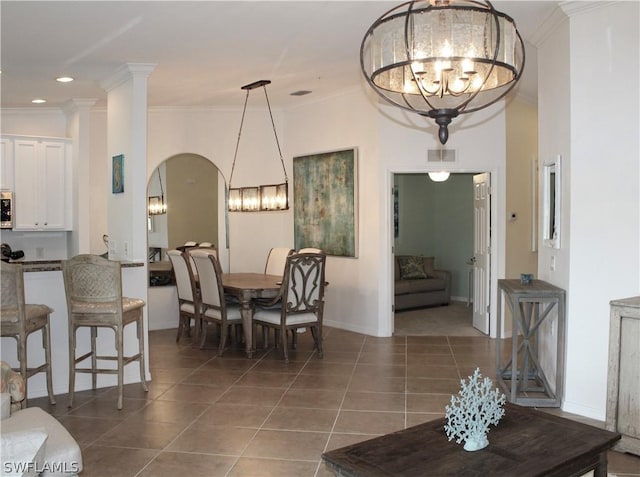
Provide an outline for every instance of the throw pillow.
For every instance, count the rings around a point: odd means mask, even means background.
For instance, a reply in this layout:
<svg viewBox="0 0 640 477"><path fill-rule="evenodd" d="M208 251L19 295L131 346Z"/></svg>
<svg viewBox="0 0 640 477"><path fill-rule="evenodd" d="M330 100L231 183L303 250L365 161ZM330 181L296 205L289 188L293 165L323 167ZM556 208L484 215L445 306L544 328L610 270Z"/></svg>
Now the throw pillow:
<svg viewBox="0 0 640 477"><path fill-rule="evenodd" d="M422 257L399 257L400 278L403 280L414 279L423 279L427 278L427 274L424 270Z"/></svg>

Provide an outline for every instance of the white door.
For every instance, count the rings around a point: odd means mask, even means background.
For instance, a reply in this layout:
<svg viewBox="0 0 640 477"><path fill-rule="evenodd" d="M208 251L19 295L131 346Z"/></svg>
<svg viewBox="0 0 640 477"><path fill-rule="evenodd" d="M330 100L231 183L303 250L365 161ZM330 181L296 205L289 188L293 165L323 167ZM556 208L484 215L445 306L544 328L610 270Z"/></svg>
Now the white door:
<svg viewBox="0 0 640 477"><path fill-rule="evenodd" d="M489 334L490 274L490 176L487 172L473 176L474 192L474 249L473 282L473 326L483 333Z"/></svg>

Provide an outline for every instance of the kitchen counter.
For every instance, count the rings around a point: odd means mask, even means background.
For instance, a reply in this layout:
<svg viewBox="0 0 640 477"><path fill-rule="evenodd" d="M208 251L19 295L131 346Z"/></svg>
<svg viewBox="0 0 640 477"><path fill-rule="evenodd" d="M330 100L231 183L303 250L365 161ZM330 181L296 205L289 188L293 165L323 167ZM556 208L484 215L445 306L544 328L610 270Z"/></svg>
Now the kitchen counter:
<svg viewBox="0 0 640 477"><path fill-rule="evenodd" d="M15 260L8 263L22 263L24 272L36 272L59 271L61 270L61 260ZM134 267L140 267L144 266L144 262L127 262L121 262L122 268Z"/></svg>

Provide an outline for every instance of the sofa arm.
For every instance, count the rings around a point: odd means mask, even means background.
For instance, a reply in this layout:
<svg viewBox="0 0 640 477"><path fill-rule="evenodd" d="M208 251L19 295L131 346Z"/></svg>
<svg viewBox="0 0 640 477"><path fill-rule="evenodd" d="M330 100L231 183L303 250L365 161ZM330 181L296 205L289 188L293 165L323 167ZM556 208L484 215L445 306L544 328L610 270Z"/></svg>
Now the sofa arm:
<svg viewBox="0 0 640 477"><path fill-rule="evenodd" d="M430 273L436 278L438 278L444 281L446 285L445 290L446 295L448 301L451 294L451 272L444 270L432 270Z"/></svg>

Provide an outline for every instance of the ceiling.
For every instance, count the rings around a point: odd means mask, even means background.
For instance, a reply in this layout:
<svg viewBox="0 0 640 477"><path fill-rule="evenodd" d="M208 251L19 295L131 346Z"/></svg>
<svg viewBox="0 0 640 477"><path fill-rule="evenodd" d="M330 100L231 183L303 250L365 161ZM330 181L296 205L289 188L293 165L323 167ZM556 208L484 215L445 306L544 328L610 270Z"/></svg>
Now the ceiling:
<svg viewBox="0 0 640 477"><path fill-rule="evenodd" d="M95 98L99 105L106 105L106 93L100 85L125 63L149 63L157 64L148 81L148 106L190 107L194 106L241 107L246 97L240 86L262 79L273 81L267 89L273 107L287 107L324 97L365 84L359 67L359 49L364 33L377 18L401 2L375 1L138 1L1 1L0 5L1 21L1 103L3 108L36 108L59 107L69 100ZM525 40L530 39L557 6L557 1L495 1L493 6L512 17ZM524 96L535 98L537 89L535 48L527 44L527 61L520 89ZM63 75L73 76L75 81L63 85L54 79ZM309 95L293 97L290 93L302 90L313 91ZM48 102L39 106L31 103L33 98L44 98Z"/></svg>

